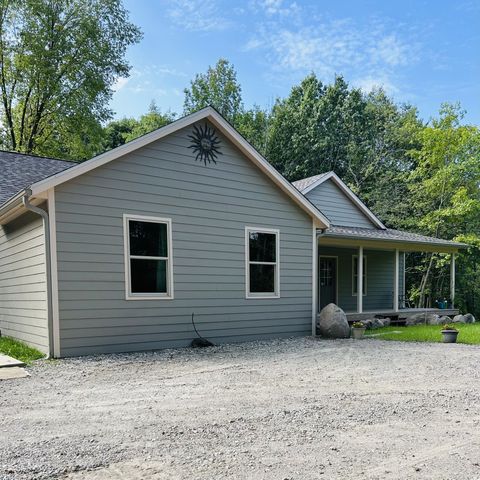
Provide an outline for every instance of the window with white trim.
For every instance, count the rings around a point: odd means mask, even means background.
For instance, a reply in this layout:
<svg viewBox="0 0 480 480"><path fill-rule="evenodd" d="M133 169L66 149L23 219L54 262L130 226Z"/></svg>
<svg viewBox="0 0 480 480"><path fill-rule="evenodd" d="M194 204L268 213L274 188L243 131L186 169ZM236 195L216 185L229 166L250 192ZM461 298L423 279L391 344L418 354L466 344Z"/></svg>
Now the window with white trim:
<svg viewBox="0 0 480 480"><path fill-rule="evenodd" d="M172 244L171 235L171 219L153 217L124 215L125 243L126 299L168 299L173 298Z"/></svg>
<svg viewBox="0 0 480 480"><path fill-rule="evenodd" d="M271 229L259 229L251 227L246 227L246 294L247 298L277 298L280 296L279 273L279 231Z"/></svg>
<svg viewBox="0 0 480 480"><path fill-rule="evenodd" d="M358 287L358 255L353 255L352 258L352 295L357 297ZM363 270L362 274L363 282L363 296L367 296L367 258L364 254L363 259Z"/></svg>

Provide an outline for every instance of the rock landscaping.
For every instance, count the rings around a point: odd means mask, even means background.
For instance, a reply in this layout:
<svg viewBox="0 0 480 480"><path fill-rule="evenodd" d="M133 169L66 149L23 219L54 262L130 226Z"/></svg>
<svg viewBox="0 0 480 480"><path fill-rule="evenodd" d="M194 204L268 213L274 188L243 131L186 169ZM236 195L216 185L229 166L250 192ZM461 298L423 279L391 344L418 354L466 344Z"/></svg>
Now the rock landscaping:
<svg viewBox="0 0 480 480"><path fill-rule="evenodd" d="M326 338L348 338L350 335L350 329L345 312L339 307L333 303L331 303L323 308L320 313L317 325L318 334Z"/></svg>

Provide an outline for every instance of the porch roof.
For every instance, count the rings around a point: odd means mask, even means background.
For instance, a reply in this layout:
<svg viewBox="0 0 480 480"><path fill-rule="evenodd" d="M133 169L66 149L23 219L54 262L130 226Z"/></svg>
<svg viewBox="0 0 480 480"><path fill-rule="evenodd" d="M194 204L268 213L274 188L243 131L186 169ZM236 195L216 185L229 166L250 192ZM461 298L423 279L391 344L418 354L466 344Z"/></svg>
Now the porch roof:
<svg viewBox="0 0 480 480"><path fill-rule="evenodd" d="M379 242L395 244L396 249L401 244L408 246L412 249L416 247L420 250L424 250L444 252L449 252L468 247L466 244L422 235L414 233L401 231L392 229L381 229L339 226L331 226L327 229L324 229L319 233L319 237L325 238L353 240L363 240L369 242Z"/></svg>

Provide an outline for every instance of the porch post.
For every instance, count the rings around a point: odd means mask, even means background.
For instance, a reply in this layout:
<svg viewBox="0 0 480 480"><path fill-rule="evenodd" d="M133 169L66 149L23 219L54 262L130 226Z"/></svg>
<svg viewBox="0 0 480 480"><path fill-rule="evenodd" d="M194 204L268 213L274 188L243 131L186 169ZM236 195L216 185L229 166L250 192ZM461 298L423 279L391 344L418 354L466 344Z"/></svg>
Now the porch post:
<svg viewBox="0 0 480 480"><path fill-rule="evenodd" d="M395 249L394 260L394 276L393 297L393 309L396 313L397 312L399 308L399 249Z"/></svg>
<svg viewBox="0 0 480 480"><path fill-rule="evenodd" d="M363 310L363 246L359 246L358 251L357 277L357 312L362 314Z"/></svg>
<svg viewBox="0 0 480 480"><path fill-rule="evenodd" d="M451 266L450 277L450 295L452 306L453 309L454 307L455 295L455 266L455 253L451 253L451 261L450 268Z"/></svg>

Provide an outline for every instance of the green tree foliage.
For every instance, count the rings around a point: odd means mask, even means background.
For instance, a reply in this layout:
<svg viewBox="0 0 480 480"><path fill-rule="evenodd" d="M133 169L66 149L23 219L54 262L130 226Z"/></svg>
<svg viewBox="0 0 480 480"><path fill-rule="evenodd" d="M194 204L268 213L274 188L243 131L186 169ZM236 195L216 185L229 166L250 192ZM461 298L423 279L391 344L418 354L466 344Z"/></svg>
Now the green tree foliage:
<svg viewBox="0 0 480 480"><path fill-rule="evenodd" d="M410 154L415 162L415 166L410 173L408 182L410 207L416 230L435 237L467 241L471 246L470 251L461 255L460 263L469 267L460 274L463 278L467 270L475 279L479 268L478 247L480 240L480 132L477 127L461 124L463 114L457 106L447 104L442 107L439 117L417 132L418 148L411 150ZM435 297L449 297L448 282L445 265L446 261L444 256L430 254L418 257L414 269L412 292L418 299L418 304L424 306ZM460 290L460 302L466 305L471 303L473 284L469 288ZM469 284L463 279L464 287ZM466 264L464 259L470 259Z"/></svg>
<svg viewBox="0 0 480 480"><path fill-rule="evenodd" d="M241 87L237 80L237 75L233 65L227 59L220 58L214 67L209 67L205 74L197 74L191 82L190 87L184 90L185 97L184 104L184 114L189 114L207 106L212 106L216 109L228 120L233 123L243 107L241 93Z"/></svg>
<svg viewBox="0 0 480 480"><path fill-rule="evenodd" d="M147 113L141 116L138 120L133 118L125 118L109 122L106 126L103 133L103 141L101 150L104 151L115 148L143 135L149 133L170 123L175 120L175 114L171 112L167 112L163 114L153 100Z"/></svg>
<svg viewBox="0 0 480 480"><path fill-rule="evenodd" d="M265 154L265 151L267 143L267 136L269 121L269 115L268 111L262 109L258 106L254 106L252 109L246 110L242 110L236 117L234 125L236 128L260 153Z"/></svg>
<svg viewBox="0 0 480 480"><path fill-rule="evenodd" d="M415 146L414 133L422 127L415 108L408 106L399 107L380 90L366 95L358 89L350 88L342 77L337 77L332 85L325 85L312 73L293 89L287 98L277 100L269 120L266 156L288 180L295 180L331 170L335 171L349 186L391 226L400 227L400 218L406 218L404 204L396 199L407 194L406 175L413 164L408 151Z"/></svg>
<svg viewBox="0 0 480 480"><path fill-rule="evenodd" d="M111 88L116 78L128 76L129 66L125 59L126 47L139 41L141 37L140 31L128 19L128 14L119 0L0 0L0 114L4 130L2 135L3 147L17 151L70 158L84 158L90 156L100 142L102 131L101 124L111 116L108 104L112 94Z"/></svg>

